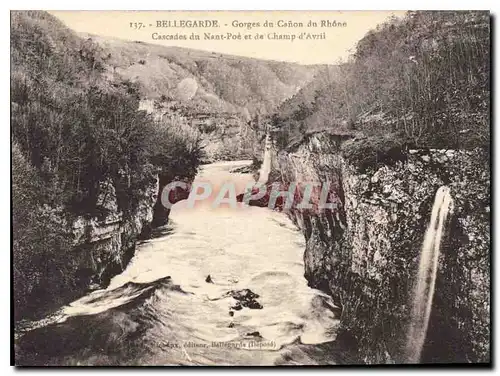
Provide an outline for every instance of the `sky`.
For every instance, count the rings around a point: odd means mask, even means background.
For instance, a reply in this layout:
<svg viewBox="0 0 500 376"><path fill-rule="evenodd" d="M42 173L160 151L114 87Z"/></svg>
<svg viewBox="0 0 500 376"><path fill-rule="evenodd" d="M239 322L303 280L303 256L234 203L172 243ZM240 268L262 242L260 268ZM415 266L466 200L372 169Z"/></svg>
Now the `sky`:
<svg viewBox="0 0 500 376"><path fill-rule="evenodd" d="M369 31L393 15L399 17L404 15L404 11L226 11L66 11L50 11L69 27L77 32L83 32L128 40L140 41L168 46L177 46L229 54L265 59L295 62L303 64L332 64L348 57L349 53L353 52L357 41ZM219 27L179 27L181 21L217 21ZM184 35L188 40L158 40L158 35ZM216 34L227 37L227 33L239 39L212 40ZM170 27L157 27L158 21L171 21ZM331 25L335 22L346 26L329 26L326 22L322 27L321 21L329 21ZM285 27L290 23L302 23L303 27ZM200 36L199 40L190 39L192 32ZM273 27L264 27L265 21L273 23ZM316 39L305 39L309 36L316 35ZM294 40L281 38L283 36L291 38L294 34ZM310 21L318 25L307 26ZM257 39L257 34L261 35L263 39ZM137 28L141 22L143 27ZM204 36L207 32L212 36ZM174 20L178 25L172 25Z"/></svg>

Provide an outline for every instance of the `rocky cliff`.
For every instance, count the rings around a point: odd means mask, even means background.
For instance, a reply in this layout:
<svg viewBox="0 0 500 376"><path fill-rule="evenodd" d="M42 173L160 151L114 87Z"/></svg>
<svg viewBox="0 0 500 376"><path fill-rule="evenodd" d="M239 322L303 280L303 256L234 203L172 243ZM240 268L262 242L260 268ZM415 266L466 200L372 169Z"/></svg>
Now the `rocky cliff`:
<svg viewBox="0 0 500 376"><path fill-rule="evenodd" d="M75 252L80 259L78 263L80 271L81 285L91 289L105 287L109 284L111 278L123 271L134 254L137 241L150 233L154 218L154 207L157 200L159 188L157 181L149 186L141 193L136 206L131 213L125 214L119 207L115 188L111 181L104 183L98 200L101 207L105 209L105 214L99 217L77 217L72 224Z"/></svg>
<svg viewBox="0 0 500 376"><path fill-rule="evenodd" d="M360 359L368 363L380 363L405 362L404 350L410 317L410 309L424 233L429 222L435 194L439 187L445 185L449 187L454 201L454 208L441 245L437 279L429 324L421 362L488 362L490 333L490 188L489 155L481 150L394 150L371 166L362 170L344 157L342 151L355 146L356 140L320 133L308 136L301 144L277 154L273 164L284 182L329 182L340 202L336 210L326 210L306 213L295 209L291 214L303 231L307 242L305 253L305 275L311 286L321 289L332 295L342 310L341 323L343 338L349 338L352 346L357 348Z"/></svg>
<svg viewBox="0 0 500 376"><path fill-rule="evenodd" d="M166 100L166 101L145 99L147 100L141 100L141 109L153 115L158 122L166 121L171 124L182 125L187 132L197 135L200 139L203 146L204 154L204 160L208 162L246 158L252 155L254 146L259 144L255 139L256 134L249 119L249 115L246 117L233 112L217 111L209 109L193 109L175 102Z"/></svg>

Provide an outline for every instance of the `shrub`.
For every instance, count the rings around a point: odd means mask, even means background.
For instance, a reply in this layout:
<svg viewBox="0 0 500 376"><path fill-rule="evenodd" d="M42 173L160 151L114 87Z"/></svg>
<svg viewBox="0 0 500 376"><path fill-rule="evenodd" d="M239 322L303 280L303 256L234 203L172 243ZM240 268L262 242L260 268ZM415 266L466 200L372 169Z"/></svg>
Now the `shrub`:
<svg viewBox="0 0 500 376"><path fill-rule="evenodd" d="M357 138L346 141L341 145L341 151L343 156L354 165L358 167L363 172L371 168L375 169L381 165L389 165L397 161L405 159L405 156L402 151L404 143L400 135L392 133L387 133L383 134L378 134L367 137Z"/></svg>
<svg viewBox="0 0 500 376"><path fill-rule="evenodd" d="M61 302L69 291L73 289L77 281L76 274L77 269L71 252L71 235L65 231L60 214L44 205L44 200L41 182L35 170L24 158L17 144L14 142L12 150L12 219L13 259L14 311L16 319L26 316L34 316L40 308L50 306Z"/></svg>

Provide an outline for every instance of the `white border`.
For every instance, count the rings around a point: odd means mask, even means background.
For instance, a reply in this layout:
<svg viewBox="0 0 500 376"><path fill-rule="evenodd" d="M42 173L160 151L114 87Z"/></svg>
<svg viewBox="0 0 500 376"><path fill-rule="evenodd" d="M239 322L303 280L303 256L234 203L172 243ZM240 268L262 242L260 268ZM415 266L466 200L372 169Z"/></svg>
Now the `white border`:
<svg viewBox="0 0 500 376"><path fill-rule="evenodd" d="M495 4L494 0L478 0L474 1L446 0L437 1L433 0L410 0L405 2L394 0L381 0L376 2L365 0L338 2L329 2L318 0L310 0L301 2L290 0L252 0L245 2L238 2L227 0L213 0L209 2L201 0L189 0L174 2L145 0L145 1L110 0L106 1L90 0L83 2L67 2L60 0L46 0L42 2L33 0L7 1L8 9L87 10L347 10L404 10L413 9L436 10L462 10L473 9L492 10Z"/></svg>
<svg viewBox="0 0 500 376"><path fill-rule="evenodd" d="M497 15L498 1L489 0L463 1L457 0L438 1L434 0L406 1L387 0L371 1L348 1L335 3L318 0L309 0L301 2L289 0L281 1L253 0L243 3L226 0L184 0L176 2L164 1L129 1L125 0L117 1L87 0L83 2L72 2L57 0L47 0L42 2L31 0L5 1L6 9L0 15L0 44L2 53L1 58L1 83L3 88L1 102L3 123L0 127L0 151L1 155L0 174L4 182L0 187L0 222L1 238L4 245L0 251L0 263L3 267L0 284L3 288L4 295L0 312L1 332L1 363L4 367L10 364L10 312L8 308L10 300L10 115L8 101L10 82L10 59L8 54L10 41L9 9L88 10L241 10L395 10L418 9L451 9L455 10L476 9L490 10ZM497 36L498 20L495 21L493 50L499 49ZM319 371L311 369L293 369L295 373L306 374ZM498 274L500 255L495 256L493 268ZM78 371L81 372L91 372L98 375L107 372L103 369ZM429 374L436 374L441 371L423 369L415 372ZM329 369L324 371L331 373L345 373L347 369ZM498 220L493 225L493 235L500 234ZM494 176L499 176L500 169L498 161L495 165ZM494 324L498 324L498 308L494 310ZM258 370L259 373L270 373L278 370ZM493 287L492 298L496 298L497 289ZM492 109L497 110L497 94ZM8 373L14 372L14 368L2 369ZM182 372L191 373L197 370L183 369ZM72 370L60 370L61 374L68 374ZM175 370L170 368L159 372L170 372ZM495 340L494 350L498 349L499 345ZM483 372L467 370L471 374ZM492 358L497 360L497 351ZM242 371L233 369L227 371L236 372ZM495 191L498 202L499 191ZM399 373L403 369L394 369ZM139 369L132 372L144 372ZM495 254L496 248L491 250ZM29 373L34 371L23 371Z"/></svg>

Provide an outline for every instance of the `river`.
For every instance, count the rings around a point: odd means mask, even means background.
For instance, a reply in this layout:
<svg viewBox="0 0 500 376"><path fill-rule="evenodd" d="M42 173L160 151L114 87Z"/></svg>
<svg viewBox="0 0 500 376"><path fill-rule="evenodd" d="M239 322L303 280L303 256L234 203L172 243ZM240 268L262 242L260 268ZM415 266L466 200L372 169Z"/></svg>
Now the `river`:
<svg viewBox="0 0 500 376"><path fill-rule="evenodd" d="M19 339L17 344L18 364L81 365L299 365L334 364L342 361L342 351L335 347L336 330L339 323L339 311L329 296L308 286L304 276L303 256L305 245L303 236L286 215L264 208L238 206L211 208L209 199L191 209L187 208L184 201L175 204L170 214L169 225L159 231L153 238L138 245L135 255L123 273L114 277L107 289L94 291L67 306ZM228 181L235 182L239 194L252 179L251 174L230 173L231 169L247 165L249 161L221 162L203 166L196 179L218 186ZM257 306L247 307L234 296L251 294Z"/></svg>

